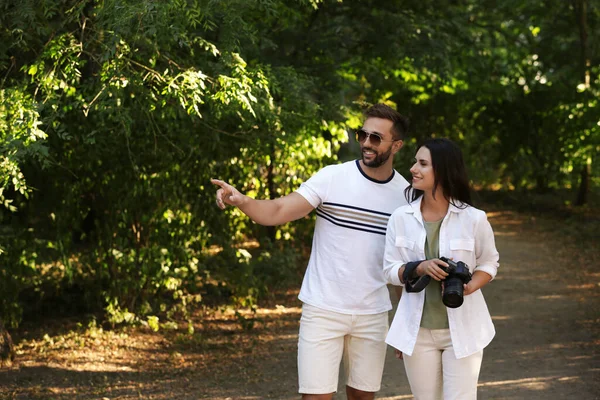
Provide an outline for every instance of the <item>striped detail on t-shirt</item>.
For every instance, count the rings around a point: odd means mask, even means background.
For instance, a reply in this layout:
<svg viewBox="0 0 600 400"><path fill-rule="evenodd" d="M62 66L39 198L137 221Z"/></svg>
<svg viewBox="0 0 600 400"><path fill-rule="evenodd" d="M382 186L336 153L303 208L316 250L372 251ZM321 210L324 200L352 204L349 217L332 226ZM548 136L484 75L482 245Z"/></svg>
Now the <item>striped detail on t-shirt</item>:
<svg viewBox="0 0 600 400"><path fill-rule="evenodd" d="M317 215L334 224L341 227L383 235L385 235L388 221L391 214L373 210L337 203L325 202L316 209Z"/></svg>

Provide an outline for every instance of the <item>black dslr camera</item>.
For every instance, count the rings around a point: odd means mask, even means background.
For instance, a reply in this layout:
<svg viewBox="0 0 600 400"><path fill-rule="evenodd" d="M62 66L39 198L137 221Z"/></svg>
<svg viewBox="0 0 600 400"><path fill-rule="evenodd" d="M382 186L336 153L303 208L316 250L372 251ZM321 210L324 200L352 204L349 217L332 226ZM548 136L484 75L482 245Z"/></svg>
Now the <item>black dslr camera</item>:
<svg viewBox="0 0 600 400"><path fill-rule="evenodd" d="M445 262L450 266L446 267L439 267L449 274L444 281L442 295L442 300L445 306L452 308L459 308L463 303L463 295L464 289L463 284L468 283L471 279L471 274L468 265L461 261L456 262L445 257L439 257L440 260Z"/></svg>

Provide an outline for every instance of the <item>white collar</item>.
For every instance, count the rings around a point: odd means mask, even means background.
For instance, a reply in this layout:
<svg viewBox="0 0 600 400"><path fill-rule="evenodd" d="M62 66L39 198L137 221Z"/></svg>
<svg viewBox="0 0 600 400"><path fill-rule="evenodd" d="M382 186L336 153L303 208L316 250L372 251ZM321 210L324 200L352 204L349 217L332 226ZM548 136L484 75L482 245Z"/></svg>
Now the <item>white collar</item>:
<svg viewBox="0 0 600 400"><path fill-rule="evenodd" d="M413 214L417 219L422 220L421 208L421 204L423 197L422 195L413 201L409 203L409 207L407 207L405 211L409 214ZM449 204L447 216L450 212L456 213L460 213L467 209L468 205L459 201L451 200ZM467 206L467 207L459 207L455 204Z"/></svg>

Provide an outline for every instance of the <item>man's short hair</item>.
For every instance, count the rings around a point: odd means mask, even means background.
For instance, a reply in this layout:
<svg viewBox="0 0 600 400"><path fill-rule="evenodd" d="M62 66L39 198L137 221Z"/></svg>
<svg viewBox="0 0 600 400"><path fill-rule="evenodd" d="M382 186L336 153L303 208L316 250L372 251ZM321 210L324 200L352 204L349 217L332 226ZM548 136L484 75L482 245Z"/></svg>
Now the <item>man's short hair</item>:
<svg viewBox="0 0 600 400"><path fill-rule="evenodd" d="M367 109L364 112L365 119L372 118L379 118L393 121L392 134L395 140L404 140L406 134L407 134L409 126L409 119L385 104L380 103L371 106Z"/></svg>

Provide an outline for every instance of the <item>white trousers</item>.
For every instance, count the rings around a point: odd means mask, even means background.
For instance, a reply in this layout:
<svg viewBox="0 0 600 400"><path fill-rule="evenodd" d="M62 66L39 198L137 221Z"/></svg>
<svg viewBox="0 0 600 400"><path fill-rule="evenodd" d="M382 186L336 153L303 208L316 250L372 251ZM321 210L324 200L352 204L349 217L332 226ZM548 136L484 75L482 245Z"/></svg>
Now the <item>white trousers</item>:
<svg viewBox="0 0 600 400"><path fill-rule="evenodd" d="M483 356L483 350L464 358L457 359L453 349L449 329L433 329L420 328L418 336L412 356L403 355L405 368L412 392L415 400L475 400L477 396L477 384Z"/></svg>

